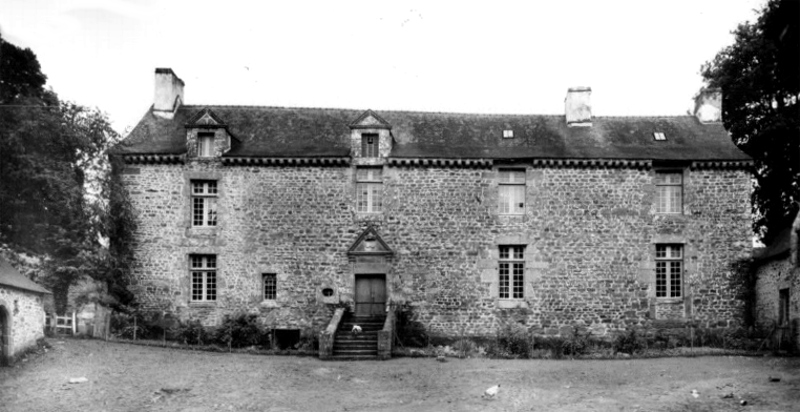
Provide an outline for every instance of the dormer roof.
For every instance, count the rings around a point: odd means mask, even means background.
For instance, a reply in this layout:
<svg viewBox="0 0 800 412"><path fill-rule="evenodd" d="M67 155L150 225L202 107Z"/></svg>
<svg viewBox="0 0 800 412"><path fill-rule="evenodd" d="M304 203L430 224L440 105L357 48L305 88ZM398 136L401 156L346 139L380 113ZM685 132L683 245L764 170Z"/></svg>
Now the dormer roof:
<svg viewBox="0 0 800 412"><path fill-rule="evenodd" d="M350 124L350 129L391 129L392 127L388 122L371 109L368 109L352 122Z"/></svg>
<svg viewBox="0 0 800 412"><path fill-rule="evenodd" d="M189 119L186 124L186 128L227 128L227 124L223 121L209 108L205 107Z"/></svg>

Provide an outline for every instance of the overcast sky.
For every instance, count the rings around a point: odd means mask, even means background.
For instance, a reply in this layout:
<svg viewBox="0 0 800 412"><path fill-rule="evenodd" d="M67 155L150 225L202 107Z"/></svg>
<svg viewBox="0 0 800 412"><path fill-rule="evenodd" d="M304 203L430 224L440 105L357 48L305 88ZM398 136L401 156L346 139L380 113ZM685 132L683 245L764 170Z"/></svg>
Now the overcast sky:
<svg viewBox="0 0 800 412"><path fill-rule="evenodd" d="M224 104L463 112L561 114L567 87L591 86L594 115L681 115L691 108L691 98L702 85L699 67L734 40L730 32L741 22L754 19L764 0L578 1L475 2L279 1L274 2L117 0L0 0L0 31L6 41L35 51L51 86L62 98L106 111L118 132L134 125L152 104L154 68L170 67L186 82L186 104Z"/></svg>

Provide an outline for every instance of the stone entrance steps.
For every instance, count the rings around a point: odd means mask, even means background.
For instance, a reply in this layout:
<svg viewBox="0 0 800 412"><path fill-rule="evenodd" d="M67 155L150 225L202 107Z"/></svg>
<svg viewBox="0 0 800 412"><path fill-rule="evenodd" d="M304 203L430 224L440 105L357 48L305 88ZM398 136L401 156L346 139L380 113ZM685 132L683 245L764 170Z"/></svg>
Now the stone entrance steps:
<svg viewBox="0 0 800 412"><path fill-rule="evenodd" d="M385 317L360 317L350 316L342 319L334 338L333 351L332 359L337 360L360 360L377 359L378 332L383 328ZM356 335L352 333L352 329L355 324L362 328L362 332Z"/></svg>

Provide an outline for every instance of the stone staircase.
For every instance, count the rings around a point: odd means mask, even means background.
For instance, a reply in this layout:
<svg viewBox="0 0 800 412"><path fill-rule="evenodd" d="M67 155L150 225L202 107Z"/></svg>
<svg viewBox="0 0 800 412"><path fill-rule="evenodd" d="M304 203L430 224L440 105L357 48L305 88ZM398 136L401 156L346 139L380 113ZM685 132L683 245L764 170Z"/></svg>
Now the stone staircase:
<svg viewBox="0 0 800 412"><path fill-rule="evenodd" d="M334 338L332 359L339 360L359 360L378 359L378 332L383 328L386 316L360 317L346 315L340 323ZM362 332L357 335L352 334L352 329L355 324L362 328Z"/></svg>

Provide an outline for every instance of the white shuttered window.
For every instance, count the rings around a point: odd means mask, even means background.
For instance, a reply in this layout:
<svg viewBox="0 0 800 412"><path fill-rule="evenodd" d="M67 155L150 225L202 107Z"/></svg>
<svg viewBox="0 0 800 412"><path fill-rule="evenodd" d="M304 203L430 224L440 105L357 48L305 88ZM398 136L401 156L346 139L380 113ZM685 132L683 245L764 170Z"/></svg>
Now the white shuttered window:
<svg viewBox="0 0 800 412"><path fill-rule="evenodd" d="M656 179L657 201L656 208L658 213L669 213L678 214L682 213L682 209L683 203L682 199L683 185L681 172L656 172Z"/></svg>
<svg viewBox="0 0 800 412"><path fill-rule="evenodd" d="M498 171L499 195L499 214L524 214L525 210L525 171L517 169L501 169Z"/></svg>
<svg viewBox="0 0 800 412"><path fill-rule="evenodd" d="M383 189L382 176L382 168L378 167L360 167L356 169L356 202L357 212L382 212L382 193Z"/></svg>

